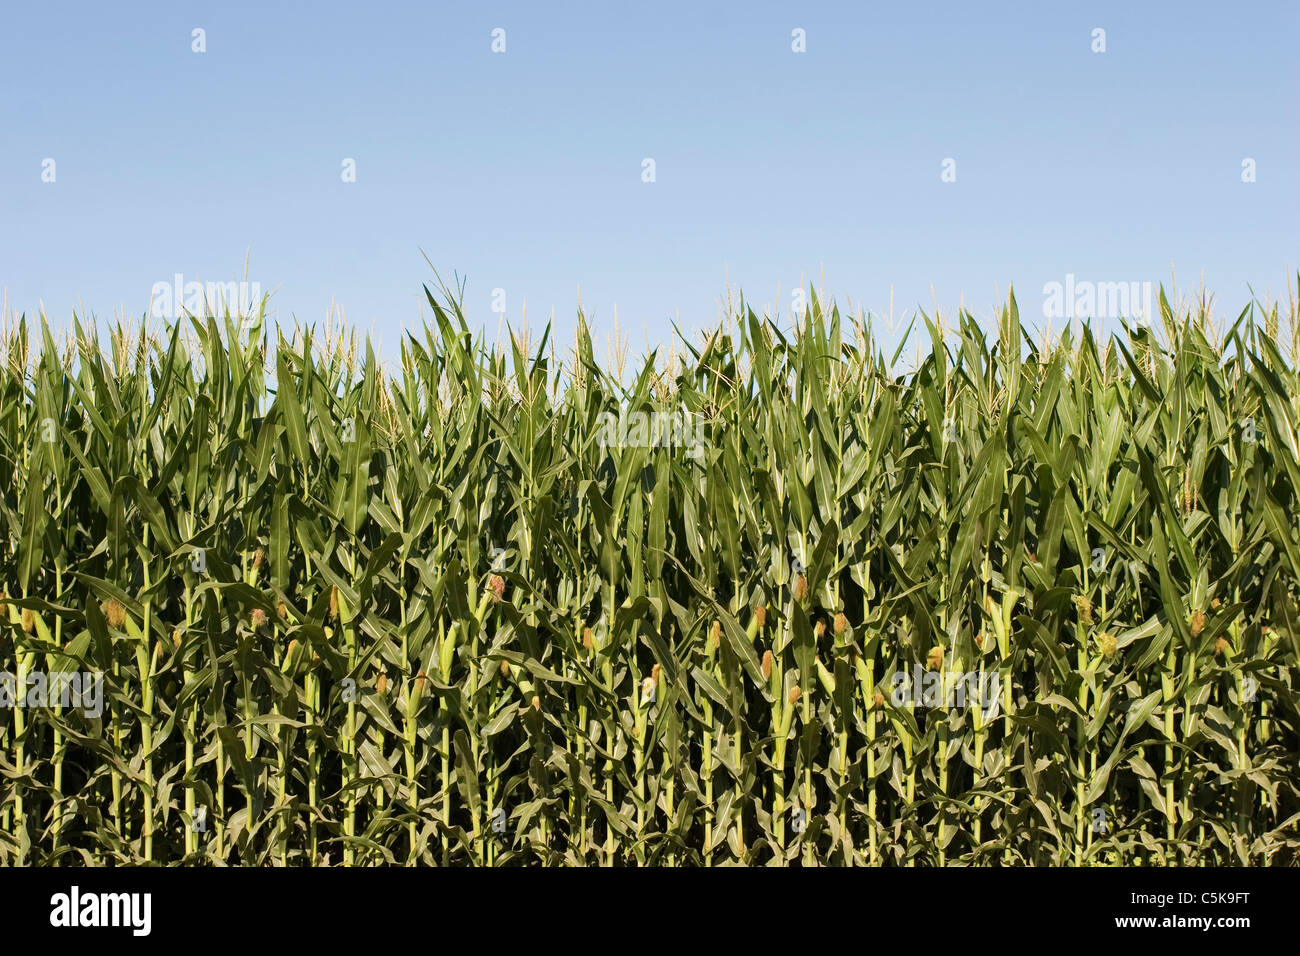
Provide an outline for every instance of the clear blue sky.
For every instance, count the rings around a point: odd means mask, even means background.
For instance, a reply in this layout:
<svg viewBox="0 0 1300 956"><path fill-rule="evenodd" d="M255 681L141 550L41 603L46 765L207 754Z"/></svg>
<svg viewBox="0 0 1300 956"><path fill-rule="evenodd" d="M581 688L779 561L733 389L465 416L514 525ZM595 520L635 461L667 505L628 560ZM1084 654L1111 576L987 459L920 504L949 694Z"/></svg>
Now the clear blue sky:
<svg viewBox="0 0 1300 956"><path fill-rule="evenodd" d="M825 270L827 290L882 315L921 307L966 305L982 316L1013 280L1026 318L1039 319L1046 281L1167 281L1172 260L1182 292L1204 279L1225 311L1238 311L1254 290L1280 295L1300 264L1300 77L1297 3L878 3L195 3L6 3L0 11L0 279L12 308L66 322L77 307L102 318L145 312L153 285L181 272L188 279L227 280L242 274L245 257L282 319L322 322L332 299L392 349L404 328L417 324L427 262L466 276L469 317L496 331L491 290L503 287L510 320L556 318L562 343L572 326L578 289L599 333L611 331L615 305L634 346L667 341L675 314L689 331L714 320L727 275L758 306ZM343 158L356 159L357 182L340 181ZM1243 158L1257 161L1256 183L1241 182ZM806 53L791 52L792 29L806 30ZM941 163L955 158L957 182L941 183ZM206 53L191 52L193 28L206 30ZM493 54L491 30L506 30L506 53ZM656 182L642 183L642 158L656 160ZM56 160L56 182L41 182L43 159ZM1096 27L1106 29L1106 53L1091 51Z"/></svg>

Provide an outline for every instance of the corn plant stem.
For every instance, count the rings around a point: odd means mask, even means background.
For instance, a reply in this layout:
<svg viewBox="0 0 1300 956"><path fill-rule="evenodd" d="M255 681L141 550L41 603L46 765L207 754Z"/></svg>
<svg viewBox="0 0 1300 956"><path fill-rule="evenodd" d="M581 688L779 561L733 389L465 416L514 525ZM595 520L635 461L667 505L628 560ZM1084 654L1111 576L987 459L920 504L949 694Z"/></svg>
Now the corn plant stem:
<svg viewBox="0 0 1300 956"><path fill-rule="evenodd" d="M29 809L26 803L27 788L22 781L15 781L14 789L15 793L16 813L20 840L18 865L25 865L30 833ZM19 720L25 708L15 707L16 745L16 758L15 765L21 775L25 775L29 769L27 765L27 741L32 729L27 723L25 719ZM21 648L19 652L18 681L19 693L23 692L36 661L36 652Z"/></svg>
<svg viewBox="0 0 1300 956"><path fill-rule="evenodd" d="M1012 711L1014 701L1010 655L1010 628L1009 615L1003 606L995 609L995 613L999 614L1002 627L998 629L997 637L999 648L1002 696L1002 738L1001 745L1004 767L1010 769L1014 756L1014 745ZM1004 807L1001 814L1003 820L1005 845L1003 853L1003 865L1012 865L1012 852L1011 845L1013 837L1012 823L1008 809Z"/></svg>
<svg viewBox="0 0 1300 956"><path fill-rule="evenodd" d="M798 702L802 709L802 720L801 727L806 727L813 723L813 711L811 705L816 688L816 665L813 665L813 674L799 674L802 694ZM806 760L803 764L803 790L801 801L806 826L813 813L813 762ZM800 835L806 866L813 866L813 844ZM801 544L804 554L809 553L809 534L804 527ZM816 647L814 643L813 658L816 659ZM832 607L837 605L834 597L831 601Z"/></svg>
<svg viewBox="0 0 1300 956"><path fill-rule="evenodd" d="M317 751L317 736L319 732L320 708L320 695L319 681L312 669L313 663L308 659L306 673L303 678L303 692L306 715L305 744L307 759L307 778L309 865L316 866L319 861L318 803L319 757Z"/></svg>
<svg viewBox="0 0 1300 956"><path fill-rule="evenodd" d="M0 806L0 831L11 836L15 835L12 812L12 797L5 799ZM7 719L0 728L0 748L7 752L11 744Z"/></svg>
<svg viewBox="0 0 1300 956"><path fill-rule="evenodd" d="M288 789L290 774L288 759L292 744L292 731L288 727L280 725L276 731L276 758L278 793L277 797L276 832L275 836L278 862L281 867L288 866L288 854L291 808ZM281 654L277 651L272 660L279 667L282 663ZM278 703L272 706L271 715L280 715L280 707Z"/></svg>
<svg viewBox="0 0 1300 956"><path fill-rule="evenodd" d="M595 778L595 766L588 767L587 753L588 745L592 744L588 689L585 684L578 689L579 708L578 761L579 767L590 772ZM590 843L596 843L594 822L588 830L588 812L591 802L588 789L579 796L579 849L578 858L581 865L586 866ZM592 648L585 648L586 610L575 603L575 616L577 623L575 634L577 645L583 647L587 654L586 665L594 673L596 669L596 657L595 636L593 631ZM590 573L585 554L579 556L577 581L588 581ZM585 499L579 502L578 519L580 526L585 526L589 519L590 509Z"/></svg>
<svg viewBox="0 0 1300 956"><path fill-rule="evenodd" d="M784 865L785 837L785 802L784 793L785 777L784 770L786 751L785 741L778 737L775 742L774 751L772 790L772 811L777 853L780 860ZM774 710L774 723L780 725L779 705Z"/></svg>
<svg viewBox="0 0 1300 956"><path fill-rule="evenodd" d="M1269 704L1267 699L1261 699L1259 703L1260 709L1260 717L1256 730L1251 730L1248 723L1247 741L1253 736L1260 746L1267 747L1271 738L1271 728L1269 716ZM1278 824L1278 803L1271 800L1264 788L1257 788L1259 792L1259 805L1261 814L1268 810L1275 828ZM1261 635L1258 656L1264 660L1272 662L1277 631L1271 631L1266 635ZM1240 642L1241 627L1238 623L1238 642Z"/></svg>
<svg viewBox="0 0 1300 956"><path fill-rule="evenodd" d="M415 703L416 699L414 686L406 687L407 700L404 721L404 759L405 763L408 811L413 815L407 826L408 846L408 865L414 865L418 860L418 833L415 818L419 813L419 799L415 752L417 740L416 736Z"/></svg>
<svg viewBox="0 0 1300 956"><path fill-rule="evenodd" d="M634 844L634 851L638 864L642 864L643 834L645 826L645 772L646 760L645 747L646 727L649 705L647 700L634 698L634 763L636 810L636 840ZM645 698L639 687L636 692L639 698Z"/></svg>
<svg viewBox="0 0 1300 956"><path fill-rule="evenodd" d="M1238 771L1245 771L1248 766L1247 745L1247 727L1248 715L1245 704L1245 683L1239 669L1234 675L1234 680L1239 712L1236 731L1236 761ZM1248 782L1243 775L1237 782L1236 794L1238 831L1243 833L1248 832L1247 825L1249 798Z"/></svg>
<svg viewBox="0 0 1300 956"><path fill-rule="evenodd" d="M864 705L867 710L867 775L869 779L867 796L868 802L868 862L874 866L879 865L878 844L878 831L880 827L878 800L878 793L876 784L877 764L876 746L878 709L875 703L875 655L872 649L865 663L867 675L863 690Z"/></svg>
<svg viewBox="0 0 1300 956"><path fill-rule="evenodd" d="M788 640L788 631L791 616L789 612L778 633L779 647L773 650L769 690L773 699L771 711L771 725L774 744L772 784L772 823L778 857L782 865L785 865L786 836L785 827L785 781L786 741L782 733L784 701L782 691L784 684L784 671L783 660L785 644ZM789 606L793 609L793 599Z"/></svg>
<svg viewBox="0 0 1300 956"><path fill-rule="evenodd" d="M450 861L450 850L449 835L451 824L451 753L450 716L444 703L440 700L435 716L440 732L440 743L441 825L439 837L442 866L448 866ZM453 635L448 632L445 621L440 619L438 623L438 644L439 676L443 683L450 683L450 652L453 648Z"/></svg>
<svg viewBox="0 0 1300 956"><path fill-rule="evenodd" d="M662 760L661 773L661 778L667 778L663 786L664 799L663 803L666 825L671 826L675 816L675 787L674 768L668 754L664 751ZM677 862L675 852L670 849L666 856L666 865L673 868Z"/></svg>
<svg viewBox="0 0 1300 956"><path fill-rule="evenodd" d="M732 854L739 860L744 860L744 813L742 802L743 765L741 719L739 705L741 688L740 664L735 653L728 646L720 649L719 668L725 671L723 685L730 703L731 733L728 737L724 732L719 745L725 749L729 741L734 770L730 786L732 796L731 819L727 823L735 834L735 847Z"/></svg>
<svg viewBox="0 0 1300 956"><path fill-rule="evenodd" d="M472 745L477 748L476 732L478 723L476 718L480 707L477 701L481 688L478 658L479 649L477 629L474 629L469 639L466 686L470 704L466 730ZM486 865L486 847L482 837L480 812L472 803L470 807L470 835L476 862L480 866ZM482 767L476 748L474 758L478 767ZM467 725L470 719L474 720L474 726Z"/></svg>
<svg viewBox="0 0 1300 956"><path fill-rule="evenodd" d="M745 861L746 853L744 834L744 803L741 798L741 784L743 776L742 747L743 733L740 714L738 709L734 722L735 738L735 777L733 781L734 825L741 862ZM736 406L731 429L737 460L744 460L745 451L742 447L739 408ZM735 675L736 683L728 681L726 685L730 693L729 700L735 701L742 678L739 661L734 661L729 673ZM732 607L733 617L738 616L745 602L738 587L733 594ZM737 527L741 527L741 502L739 497L733 496L733 518ZM751 609L752 633L746 631L752 645L756 639L759 631L756 612Z"/></svg>
<svg viewBox="0 0 1300 956"><path fill-rule="evenodd" d="M1246 741L1249 716L1244 698L1245 690L1241 672L1239 668L1234 673L1234 679L1238 711L1236 743L1237 747L1237 770L1244 770L1247 764ZM1247 779L1243 776L1237 780L1237 819L1239 832L1246 832L1248 798L1247 793ZM1231 646L1234 653L1241 649L1242 634L1239 622L1235 619L1229 628L1232 639ZM1235 585L1233 598L1235 604L1240 603L1240 585Z"/></svg>
<svg viewBox="0 0 1300 956"><path fill-rule="evenodd" d="M977 853L982 845L982 818L984 802L982 795L978 793L984 771L984 753L987 733L983 708L985 702L981 699L972 710L972 721L974 738L974 766L972 776L972 786L977 792L973 799L972 845ZM990 556L985 550L982 574L984 606L987 610L989 598L989 584L992 576ZM985 644L981 643L977 650L977 666L980 673L980 686L983 686ZM985 627L990 626L992 622L982 618Z"/></svg>
<svg viewBox="0 0 1300 956"><path fill-rule="evenodd" d="M0 801L0 828L17 841L18 836L14 818L14 802L16 794L12 789ZM16 730L14 741L11 737L7 716L0 724L0 748L7 752L12 745L15 751L15 767L18 767L17 758ZM21 656L15 630L11 629L8 634L15 635L13 645L16 670L21 660ZM13 622L13 607L0 599L0 607L9 621ZM17 852L7 863L7 865L18 865ZM16 718L19 708L13 708Z"/></svg>
<svg viewBox="0 0 1300 956"><path fill-rule="evenodd" d="M143 626L142 630L143 660L140 676L142 684L142 748L145 756L144 765L145 786L143 835L145 862L153 862L154 806L156 786L153 769L153 715L154 707L153 666L155 659L152 637L152 604L147 595L143 601ZM148 562L143 561L144 593L148 595L151 586ZM142 530L142 542L147 553L149 539L149 529L147 525Z"/></svg>
<svg viewBox="0 0 1300 956"><path fill-rule="evenodd" d="M198 704L196 697L187 713L184 726L185 754L185 811L183 824L185 832L185 856L189 857L197 852L197 834L195 830L196 792L194 787L195 749ZM193 677L189 664L189 650L188 641L194 618L192 586L187 580L184 593L185 623L180 652L182 656L182 689L188 693Z"/></svg>
<svg viewBox="0 0 1300 956"><path fill-rule="evenodd" d="M121 772L115 765L111 771L111 793L110 812L118 839L124 842L127 838L122 812L122 803L123 789ZM123 753L122 744L123 732L120 705L115 694L110 704L111 733L114 751L119 754ZM115 690L122 688L120 660L115 656L112 662L113 685Z"/></svg>
<svg viewBox="0 0 1300 956"><path fill-rule="evenodd" d="M800 676L802 683L802 692L799 702L801 709L801 729L812 725L812 708L811 704L818 680L814 663L814 673ZM814 794L812 776L812 760L804 760L802 808L810 819L814 804ZM813 847L811 841L802 840L804 851L804 865L811 867L814 863ZM816 654L816 648L813 649L814 659Z"/></svg>
<svg viewBox="0 0 1300 956"><path fill-rule="evenodd" d="M842 831L841 842L843 865L856 866L857 853L853 848L847 813L849 726L853 709L854 695L852 691L837 684L829 694L832 704L843 698L848 702L847 712L837 713L838 729L837 747L838 757L837 791L835 813ZM848 654L845 647L851 638L847 630L842 639L836 638L835 662Z"/></svg>
<svg viewBox="0 0 1300 956"><path fill-rule="evenodd" d="M580 732L577 739L578 766L585 769L587 765L586 752L588 726L588 709L586 687L579 689L578 694L580 702L578 708ZM578 836L579 840L577 857L580 864L585 866L587 862L588 844L587 813L589 801L585 793L578 798Z"/></svg>
<svg viewBox="0 0 1300 956"><path fill-rule="evenodd" d="M1174 774L1175 707L1173 695L1178 672L1177 667L1177 641L1179 632L1175 629L1171 635L1162 680L1162 706L1164 713L1163 729L1165 742L1164 755L1164 788L1167 844L1164 849L1167 864L1171 855L1176 863L1179 854L1175 844L1178 822L1174 794ZM1166 434L1167 468L1174 469L1177 451L1171 435ZM1155 364L1155 356L1153 351L1151 363Z"/></svg>
<svg viewBox="0 0 1300 956"><path fill-rule="evenodd" d="M277 815L277 850L280 867L288 866L288 856L291 806L288 791L288 786L290 775L288 764L288 755L291 748L291 733L289 729L281 727L277 735L278 747L277 760L279 813Z"/></svg>
<svg viewBox="0 0 1300 956"><path fill-rule="evenodd" d="M520 573L526 578L531 577L530 570L532 551L532 525L534 510L534 490L536 482L536 456L537 418L534 411L537 394L530 393L526 397L526 416L524 422L524 439L526 450L527 464L521 477L520 538ZM495 749L489 745L489 808L493 808L499 772L496 765ZM546 846L548 841L547 820L548 809L544 807L539 817L542 846ZM536 626L531 609L525 614L528 627ZM495 846L489 846L489 861L491 861Z"/></svg>
<svg viewBox="0 0 1300 956"><path fill-rule="evenodd" d="M972 708L972 714L974 737L974 765L972 787L979 788L983 775L984 753L987 734L982 703ZM982 845L982 820L983 798L977 794L973 800L974 810L972 826L972 842L977 851Z"/></svg>
<svg viewBox="0 0 1300 956"><path fill-rule="evenodd" d="M610 757L605 764L605 776L604 785L605 799L608 806L612 807L614 799L614 761ZM615 842L613 826L607 817L606 822L605 857L606 867L614 866L615 852ZM612 683L612 678L607 678L607 684Z"/></svg>
<svg viewBox="0 0 1300 956"><path fill-rule="evenodd" d="M1082 625L1076 624L1076 663L1081 680L1078 695L1079 714L1076 719L1075 810L1075 833L1074 866L1082 866L1084 858L1086 825L1085 820L1085 785L1086 721L1088 694L1086 677L1087 659L1085 644L1086 639Z"/></svg>
<svg viewBox="0 0 1300 956"><path fill-rule="evenodd" d="M910 814L914 812L915 802L915 795L916 771L914 757L914 739L904 726L903 735L904 763L907 769L903 812ZM909 855L906 866L915 866L915 856Z"/></svg>
<svg viewBox="0 0 1300 956"><path fill-rule="evenodd" d="M26 772L26 724L24 707L14 707L15 772L16 778L13 783L13 795L15 823L15 835L18 839L17 866L25 865L27 837L27 819L24 788L22 779ZM22 631L15 628L15 653L17 664L16 684L19 694L24 693L28 678L28 656L22 640L16 636ZM22 615L10 604L11 621L18 624Z"/></svg>
<svg viewBox="0 0 1300 956"><path fill-rule="evenodd" d="M440 706L438 711L441 728L440 750L441 764L442 794L441 812L443 829L440 835L442 862L445 867L450 864L450 846L448 834L451 824L451 762L450 719L444 707Z"/></svg>
<svg viewBox="0 0 1300 956"><path fill-rule="evenodd" d="M52 844L55 849L59 847L62 836L63 804L63 768L65 756L65 746L63 734L56 723L52 736ZM62 648L62 617L56 614L54 621L54 644L56 648ZM56 564L55 573L55 593L61 601L62 595L62 571L60 566ZM61 698L52 704L56 719L62 716ZM57 655L51 654L47 656L48 667L53 667Z"/></svg>
<svg viewBox="0 0 1300 956"><path fill-rule="evenodd" d="M552 822L550 809L545 809L539 818L540 830L540 841L541 865L548 865L551 861L551 830ZM543 759L544 749L539 736L536 751L539 760ZM500 772L505 773L504 769Z"/></svg>
<svg viewBox="0 0 1300 956"><path fill-rule="evenodd" d="M487 751L485 761L486 820L493 821L496 809L496 793L499 774L496 762L495 752L490 742L485 740ZM491 830L489 825L489 831L485 834L484 845L484 862L486 866L493 866L496 848L495 832Z"/></svg>
<svg viewBox="0 0 1300 956"><path fill-rule="evenodd" d="M416 819L420 814L420 805L416 758L417 734L416 719L418 707L418 691L414 680L404 680L402 686L405 698L404 721L404 758L405 762L408 812L412 815L407 827L408 843L408 864L414 865L418 855L418 831ZM407 590L404 581L400 589L400 626L402 638L402 663L409 668L410 655L407 615Z"/></svg>
<svg viewBox="0 0 1300 956"><path fill-rule="evenodd" d="M358 776L357 750L355 737L356 731L356 707L355 691L347 702L344 733L344 782L348 789L345 800L344 848L343 857L345 866L353 866L356 860L354 839L356 835L357 813L356 780ZM350 628L345 625L345 640L349 674L355 674L356 646Z"/></svg>
<svg viewBox="0 0 1300 956"><path fill-rule="evenodd" d="M224 744L219 734L216 739L214 764L216 815L213 830L214 853L218 859L225 859L226 805L224 781L225 777L226 759Z"/></svg>
<svg viewBox="0 0 1300 956"><path fill-rule="evenodd" d="M1102 589L1100 594L1101 622L1109 622L1109 607L1108 596L1104 581L1100 582ZM1089 780L1095 780L1097 776L1097 752L1095 748L1090 748L1089 765ZM1093 832L1090 826L1087 835L1087 850L1091 855L1093 842ZM1096 689L1092 696L1095 705L1100 702L1101 694L1100 689ZM1096 679L1097 667L1090 672L1090 676ZM1111 828L1108 824L1106 834L1110 834Z"/></svg>
<svg viewBox="0 0 1300 956"><path fill-rule="evenodd" d="M575 789L569 793L568 815L571 820L576 818L577 846L574 854L579 865L586 866L587 842L586 819L587 795ZM572 748L578 768L586 769L587 719L587 706L585 689L581 687L575 689L578 716L577 731L572 740L565 740L566 749ZM568 609L573 621L573 638L577 656L585 663L590 664L584 644L582 611L575 600ZM579 558L579 572L575 585L575 593L586 572ZM585 505L579 505L579 522L585 513Z"/></svg>
<svg viewBox="0 0 1300 956"><path fill-rule="evenodd" d="M241 684L243 707L241 730L244 751L243 762L246 769L245 799L250 817L260 806L261 788L260 773L256 770L254 761L256 741L252 698L254 677L245 670L241 675Z"/></svg>
<svg viewBox="0 0 1300 956"><path fill-rule="evenodd" d="M938 764L937 837L937 853L939 866L946 865L947 821L949 714L947 708L948 676L941 667L939 673L941 680L941 698L939 708L932 712L937 717L936 756ZM937 607L937 615L941 634L947 634L947 593L946 580L941 578L939 584L939 599ZM947 566L947 510L946 505L940 509L941 526L944 530L939 539L939 564L941 568Z"/></svg>
<svg viewBox="0 0 1300 956"><path fill-rule="evenodd" d="M845 865L853 865L853 856L851 852L845 811L847 780L848 714L837 714L839 729L838 749L840 757L838 779L839 794L835 811L838 822L845 834L842 842ZM843 450L847 442L847 417L845 413L843 383L839 384L835 406L836 421L840 423L837 435L837 446L835 450L835 489L844 487ZM838 575L832 582L832 605L838 612L842 612L843 600ZM836 497L835 522L837 527L843 527L843 498ZM835 703L835 693L829 693L831 706ZM805 710L804 721L809 722L809 713ZM845 698L851 701L853 696L846 693ZM834 656L830 668L835 669ZM813 849L809 846L809 860ZM838 643L832 634L832 642ZM837 555L842 561L842 553ZM849 638L847 632L843 639Z"/></svg>
<svg viewBox="0 0 1300 956"><path fill-rule="evenodd" d="M1075 723L1075 756L1073 772L1075 779L1075 803L1074 866L1081 866L1083 862L1086 826L1085 819L1085 799L1086 771L1085 767L1087 708L1088 697L1087 686L1087 630L1078 613L1074 628L1077 673L1080 679L1077 699L1078 713ZM1082 594L1085 601L1090 600L1089 587L1088 562L1083 562L1082 567ZM1083 509L1087 509L1086 483L1082 489Z"/></svg>
<svg viewBox="0 0 1300 956"><path fill-rule="evenodd" d="M742 862L746 855L744 836L744 814L742 785L744 776L743 733L741 710L737 705L733 718L733 759L736 770L732 785L733 793L733 812L737 851ZM738 702L741 698L739 664L735 661L728 671L728 686L730 699Z"/></svg>
<svg viewBox="0 0 1300 956"><path fill-rule="evenodd" d="M939 761L938 778L938 859L940 867L946 865L947 816L948 774L949 717L946 710L940 710L938 714L937 739L937 756ZM946 697L946 680L944 689Z"/></svg>
<svg viewBox="0 0 1300 956"><path fill-rule="evenodd" d="M840 714L839 718L841 722L838 743L839 762L838 771L838 790L836 815L840 825L846 832L842 842L844 864L851 867L855 862L855 854L851 851L849 839L847 835L847 821L846 807L848 780L848 761L847 754L849 743L849 736L847 724L848 714Z"/></svg>
<svg viewBox="0 0 1300 956"><path fill-rule="evenodd" d="M14 836L12 794L0 802L0 831L10 835ZM0 749L7 752L11 745L8 721L6 719L0 726Z"/></svg>
<svg viewBox="0 0 1300 956"><path fill-rule="evenodd" d="M713 821L714 808L713 759L712 747L714 732L714 722L712 704L706 694L702 706L706 731L702 739L701 773L703 778L704 792L703 830L704 834L703 854L703 862L706 867L712 866Z"/></svg>
<svg viewBox="0 0 1300 956"><path fill-rule="evenodd" d="M490 705L487 694L481 693L484 686L490 683L491 678L484 674L480 664L481 649L480 644L489 593L485 589L479 600L474 616L475 620L470 639L469 658L469 687L472 696L474 723L470 737L476 747L482 747L481 728L485 725ZM489 865L491 849L491 838L485 835L482 823L482 811L471 809L472 840L478 849L478 861L480 866ZM486 760L478 761L486 772L489 802L494 794L491 789L495 767L491 760L491 748L489 747ZM494 807L489 807L489 815ZM470 601L475 597L471 593Z"/></svg>
<svg viewBox="0 0 1300 956"><path fill-rule="evenodd" d="M1163 686L1162 702L1164 710L1164 724L1163 728L1165 740L1164 789L1166 819L1167 853L1177 854L1175 844L1177 823L1174 796L1174 746L1175 730L1173 693L1177 670L1177 652L1173 642L1175 638L1171 638L1162 680Z"/></svg>
<svg viewBox="0 0 1300 956"><path fill-rule="evenodd" d="M316 664L312 647L302 647L305 670L303 677L303 697L307 726L304 736L307 758L306 777L307 781L309 858L308 865L314 867L322 863L319 848L319 800L318 796L320 765L317 743L320 732L321 708L320 696L321 688L320 679L315 670ZM304 580L310 581L312 576L312 562L309 552L303 550ZM220 767L220 753L218 753L218 766Z"/></svg>
<svg viewBox="0 0 1300 956"><path fill-rule="evenodd" d="M614 606L614 587L612 583L607 583L603 604L607 630L606 636L609 650L605 655L602 665L602 675L606 693L612 696L615 694L612 654L613 648L617 646L615 628L617 618ZM611 736L606 742L607 753L612 754L605 760L604 775L605 798L608 806L614 807L614 786L615 764L612 755L614 748L614 742ZM615 857L615 839L613 826L607 815L605 829L606 833L605 848L606 866L613 867Z"/></svg>

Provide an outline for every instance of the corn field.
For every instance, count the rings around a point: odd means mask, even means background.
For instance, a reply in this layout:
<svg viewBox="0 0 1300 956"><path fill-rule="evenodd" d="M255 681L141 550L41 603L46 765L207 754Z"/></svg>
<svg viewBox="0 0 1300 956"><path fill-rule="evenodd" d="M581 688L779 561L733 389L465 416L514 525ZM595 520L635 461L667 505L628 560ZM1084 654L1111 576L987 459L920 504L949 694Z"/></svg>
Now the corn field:
<svg viewBox="0 0 1300 956"><path fill-rule="evenodd" d="M460 289L440 286L391 367L354 333L283 332L266 317L199 316L156 329L9 322L0 375L0 615L0 862L11 865L1295 865L1300 841L1300 603L1300 395L1296 305L1252 305L1218 328L1205 304L1172 307L1162 291L1155 321L1102 336L1086 324L1049 338L1027 330L1012 294L987 332L965 311L952 323L923 313L910 330L927 346L905 372L865 323L814 292L798 322L781 324L736 302L712 332L624 367L624 353L600 361L582 315L571 347L515 335L502 348L471 332ZM55 674L100 680L100 707L55 694ZM935 694L899 698L908 681Z"/></svg>

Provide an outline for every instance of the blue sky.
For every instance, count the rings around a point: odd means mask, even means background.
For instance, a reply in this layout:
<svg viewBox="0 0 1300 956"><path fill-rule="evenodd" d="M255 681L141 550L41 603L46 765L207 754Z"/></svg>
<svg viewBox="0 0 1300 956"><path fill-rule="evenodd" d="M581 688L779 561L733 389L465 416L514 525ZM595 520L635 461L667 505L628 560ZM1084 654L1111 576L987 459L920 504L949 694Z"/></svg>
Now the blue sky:
<svg viewBox="0 0 1300 956"><path fill-rule="evenodd" d="M554 313L561 342L571 329L579 295L599 334L611 333L615 309L634 346L669 341L674 318L691 331L715 320L727 278L760 307L824 272L827 291L884 317L921 307L966 305L982 317L1013 281L1026 319L1040 322L1047 281L1168 281L1172 261L1182 293L1204 280L1223 311L1237 312L1254 291L1281 295L1300 263L1300 94L1296 3L590 3L364 3L7 3L1 12L0 280L12 309L67 322L74 308L101 317L144 314L155 282L231 279L244 273L270 291L278 318L322 323L332 300L392 351L404 329L418 325L427 255L444 275L464 275L470 319L496 330L492 290L504 289L507 317L517 324L526 301L530 326ZM206 53L192 53L192 29L206 30ZM505 29L506 52L492 53L492 29ZM791 51L793 29L806 30L806 53ZM356 183L341 181L343 159L356 160ZM1256 182L1242 183L1244 158L1256 160ZM944 159L955 159L956 182L940 181ZM655 182L642 182L642 159L655 159ZM1093 53L1093 29L1105 29L1106 52ZM55 159L55 182L41 182L44 159Z"/></svg>

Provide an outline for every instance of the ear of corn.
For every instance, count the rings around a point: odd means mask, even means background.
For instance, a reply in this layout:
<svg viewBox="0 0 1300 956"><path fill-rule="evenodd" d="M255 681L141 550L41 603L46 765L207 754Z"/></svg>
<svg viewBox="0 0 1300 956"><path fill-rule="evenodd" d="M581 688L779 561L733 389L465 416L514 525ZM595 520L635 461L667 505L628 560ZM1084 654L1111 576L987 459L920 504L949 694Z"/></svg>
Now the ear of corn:
<svg viewBox="0 0 1300 956"><path fill-rule="evenodd" d="M1199 311L1177 313L1161 295L1160 335L1137 327L1102 342L1088 329L1039 346L1025 335L1012 297L992 338L964 313L953 330L925 316L932 349L913 371L898 374L862 322L850 336L839 310L814 294L802 324L788 333L744 306L667 370L650 357L625 386L597 361L585 320L561 365L549 340L491 351L472 335L455 293L428 294L434 324L404 339L397 368L382 369L368 342L270 334L264 320L202 316L154 334L115 328L106 342L76 322L67 349L23 320L5 332L0 380L1 668L23 680L42 668L104 675L102 717L60 706L0 708L0 863L116 862L566 864L1295 863L1300 475L1297 352L1250 308L1222 334ZM899 672L955 687L968 667L989 673L998 709L898 706L890 679ZM699 455L673 442L603 443L602 412L699 415Z"/></svg>

